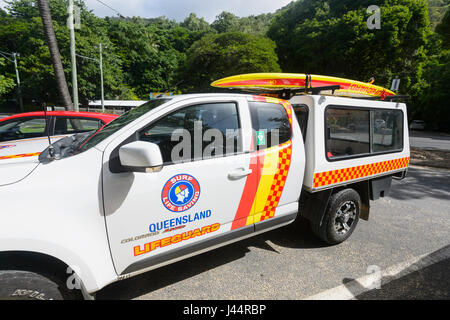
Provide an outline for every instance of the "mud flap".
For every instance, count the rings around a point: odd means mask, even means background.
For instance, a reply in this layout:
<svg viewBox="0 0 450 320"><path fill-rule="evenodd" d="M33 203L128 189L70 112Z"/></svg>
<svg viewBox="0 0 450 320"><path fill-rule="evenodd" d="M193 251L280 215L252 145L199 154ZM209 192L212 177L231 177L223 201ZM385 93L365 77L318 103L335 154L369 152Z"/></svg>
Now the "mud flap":
<svg viewBox="0 0 450 320"><path fill-rule="evenodd" d="M327 206L333 190L332 188L326 190L318 192L312 193L306 191L302 191L299 203L299 216L301 216L316 224L321 225Z"/></svg>

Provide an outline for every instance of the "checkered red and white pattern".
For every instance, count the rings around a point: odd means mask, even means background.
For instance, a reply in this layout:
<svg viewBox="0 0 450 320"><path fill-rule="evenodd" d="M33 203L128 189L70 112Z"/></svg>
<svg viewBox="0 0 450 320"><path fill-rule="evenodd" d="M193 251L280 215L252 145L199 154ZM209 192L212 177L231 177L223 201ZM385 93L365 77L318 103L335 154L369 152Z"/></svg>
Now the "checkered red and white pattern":
<svg viewBox="0 0 450 320"><path fill-rule="evenodd" d="M409 157L397 159L353 167L341 169L318 173L314 174L313 188L317 188L334 184L352 180L369 176L387 172L404 168L408 167L409 161Z"/></svg>
<svg viewBox="0 0 450 320"><path fill-rule="evenodd" d="M292 145L290 141L287 143L287 147L281 148L279 152L279 161L277 171L274 176L274 177L266 203L261 216L261 221L272 218L274 215L282 194L289 170L291 162L292 152Z"/></svg>

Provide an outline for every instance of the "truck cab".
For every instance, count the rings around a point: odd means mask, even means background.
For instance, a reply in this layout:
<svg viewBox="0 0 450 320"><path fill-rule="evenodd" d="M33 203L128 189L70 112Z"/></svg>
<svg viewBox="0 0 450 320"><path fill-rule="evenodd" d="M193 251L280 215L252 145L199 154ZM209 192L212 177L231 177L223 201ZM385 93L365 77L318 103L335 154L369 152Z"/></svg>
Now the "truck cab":
<svg viewBox="0 0 450 320"><path fill-rule="evenodd" d="M64 138L53 144L56 156L44 149L33 166L22 164L19 157L15 163L0 164L0 173L13 169L23 178L13 183L0 183L0 195L10 200L3 205L0 238L0 297L13 298L49 299L72 298L81 291L85 298L92 298L97 291L109 284L297 221L300 216L309 220L313 231L328 244L336 244L348 239L360 218L369 219L369 202L387 194L392 177L401 178L407 169L409 152L405 104L315 95L294 96L290 101L255 95L229 94L198 94L153 100L128 112L96 132L79 134ZM67 276L76 275L76 286L67 286ZM374 125L384 121L384 126ZM21 201L26 194L27 202Z"/></svg>

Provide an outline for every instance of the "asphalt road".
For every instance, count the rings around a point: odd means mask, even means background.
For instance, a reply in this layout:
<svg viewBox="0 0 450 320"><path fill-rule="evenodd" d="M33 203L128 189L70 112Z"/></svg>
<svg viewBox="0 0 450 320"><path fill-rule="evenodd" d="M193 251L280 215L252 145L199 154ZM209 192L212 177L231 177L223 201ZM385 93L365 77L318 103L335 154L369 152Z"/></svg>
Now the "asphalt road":
<svg viewBox="0 0 450 320"><path fill-rule="evenodd" d="M450 134L442 134L431 132L425 132L413 130L410 130L410 146L412 147L429 150L443 150L450 151Z"/></svg>
<svg viewBox="0 0 450 320"><path fill-rule="evenodd" d="M450 249L450 170L411 167L407 178L401 181L394 181L390 196L371 203L371 216L369 222L361 221L350 239L337 246L325 246L313 236L305 225L288 226L161 268L133 278L112 284L98 293L97 299L301 299L310 297L331 288L344 285L369 273L367 269L375 267L383 270L419 256L432 257ZM445 259L389 282L383 280L381 289L355 294L356 299L415 299L423 298L450 299L450 259Z"/></svg>

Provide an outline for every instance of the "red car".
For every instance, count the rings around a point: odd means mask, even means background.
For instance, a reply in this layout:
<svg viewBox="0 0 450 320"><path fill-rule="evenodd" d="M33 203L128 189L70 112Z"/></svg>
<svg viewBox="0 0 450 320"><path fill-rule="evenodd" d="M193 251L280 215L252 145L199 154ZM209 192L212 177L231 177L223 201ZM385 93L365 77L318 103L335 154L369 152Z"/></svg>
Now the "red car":
<svg viewBox="0 0 450 320"><path fill-rule="evenodd" d="M48 118L46 123L45 115L43 111L33 112L23 113L0 119L0 142L41 137L49 135L52 136L65 135L91 131L96 130L100 128L118 117L119 115L87 112L59 111L47 111Z"/></svg>

